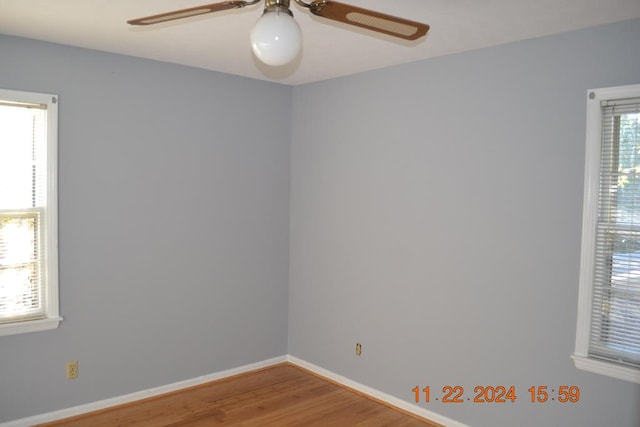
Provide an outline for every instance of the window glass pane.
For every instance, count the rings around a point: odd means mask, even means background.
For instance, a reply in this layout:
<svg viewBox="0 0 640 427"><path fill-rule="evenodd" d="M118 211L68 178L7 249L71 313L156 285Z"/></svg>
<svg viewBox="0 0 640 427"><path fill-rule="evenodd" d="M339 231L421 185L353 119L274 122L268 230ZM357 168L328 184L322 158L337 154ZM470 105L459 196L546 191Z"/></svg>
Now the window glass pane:
<svg viewBox="0 0 640 427"><path fill-rule="evenodd" d="M40 292L36 278L36 263L31 263L16 267L4 267L0 266L0 317L9 319L15 316L22 316L41 312L41 303Z"/></svg>
<svg viewBox="0 0 640 427"><path fill-rule="evenodd" d="M619 155L617 187L617 221L625 223L633 223L640 224L640 114L621 114L614 122L617 129L616 133L619 141Z"/></svg>
<svg viewBox="0 0 640 427"><path fill-rule="evenodd" d="M41 163L45 158L44 132L45 128L45 111L38 109L6 106L0 105L0 209L9 209L28 208L42 205L44 201L44 182L38 183L38 180L42 181L44 168Z"/></svg>
<svg viewBox="0 0 640 427"><path fill-rule="evenodd" d="M614 242L612 261L611 286L608 302L606 322L608 322L607 327L613 334L608 343L615 349L637 355L632 358L637 360L640 355L640 236L619 237Z"/></svg>
<svg viewBox="0 0 640 427"><path fill-rule="evenodd" d="M0 217L0 318L29 314L40 311L42 303L39 282L37 235L37 218L35 214L28 217Z"/></svg>
<svg viewBox="0 0 640 427"><path fill-rule="evenodd" d="M7 265L33 262L36 257L36 217L0 217L0 265Z"/></svg>

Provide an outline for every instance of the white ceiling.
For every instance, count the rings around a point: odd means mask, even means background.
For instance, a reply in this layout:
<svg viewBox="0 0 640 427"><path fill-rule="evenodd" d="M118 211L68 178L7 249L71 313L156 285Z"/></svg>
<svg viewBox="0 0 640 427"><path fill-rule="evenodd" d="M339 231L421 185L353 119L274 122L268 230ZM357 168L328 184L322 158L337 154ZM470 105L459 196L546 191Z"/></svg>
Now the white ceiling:
<svg viewBox="0 0 640 427"><path fill-rule="evenodd" d="M303 55L293 64L279 68L270 68L258 62L252 55L249 44L249 31L262 12L262 3L240 9L199 16L146 27L132 27L125 23L129 19L215 2L210 0L0 0L0 33L181 64L248 77L296 85L438 56L640 17L640 0L339 0L345 3L429 24L431 29L427 37L410 43L347 26L314 16L291 1L291 9L303 32Z"/></svg>

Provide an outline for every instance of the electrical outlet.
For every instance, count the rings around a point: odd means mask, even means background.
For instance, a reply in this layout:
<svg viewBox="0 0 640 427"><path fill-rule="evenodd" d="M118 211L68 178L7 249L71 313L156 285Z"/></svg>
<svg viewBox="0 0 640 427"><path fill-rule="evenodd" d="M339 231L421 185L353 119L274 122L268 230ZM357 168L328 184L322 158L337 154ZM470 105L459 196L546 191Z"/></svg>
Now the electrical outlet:
<svg viewBox="0 0 640 427"><path fill-rule="evenodd" d="M355 352L357 356L360 356L362 353L362 345L360 343L356 343L356 350Z"/></svg>
<svg viewBox="0 0 640 427"><path fill-rule="evenodd" d="M68 379L73 379L77 378L79 374L78 371L78 361L71 361L66 363L66 375Z"/></svg>

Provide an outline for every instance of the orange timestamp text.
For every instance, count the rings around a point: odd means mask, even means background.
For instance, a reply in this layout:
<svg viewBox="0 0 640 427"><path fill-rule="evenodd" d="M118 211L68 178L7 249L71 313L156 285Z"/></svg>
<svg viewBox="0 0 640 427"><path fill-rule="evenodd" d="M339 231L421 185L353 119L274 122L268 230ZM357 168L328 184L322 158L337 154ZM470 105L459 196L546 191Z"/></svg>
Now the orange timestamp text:
<svg viewBox="0 0 640 427"><path fill-rule="evenodd" d="M445 403L463 403L467 402L474 403L515 403L518 398L515 386L482 386L478 385L473 388L473 394L465 394L465 387L458 385L453 386L445 385L440 389L441 393L433 393L430 386L423 387L417 386L412 389L415 398L415 402L423 401L427 403L434 401ZM563 385L556 387L552 387L544 385L538 385L529 387L527 390L530 403L544 403L548 402L571 403L577 403L580 399L580 387L573 385L571 386Z"/></svg>

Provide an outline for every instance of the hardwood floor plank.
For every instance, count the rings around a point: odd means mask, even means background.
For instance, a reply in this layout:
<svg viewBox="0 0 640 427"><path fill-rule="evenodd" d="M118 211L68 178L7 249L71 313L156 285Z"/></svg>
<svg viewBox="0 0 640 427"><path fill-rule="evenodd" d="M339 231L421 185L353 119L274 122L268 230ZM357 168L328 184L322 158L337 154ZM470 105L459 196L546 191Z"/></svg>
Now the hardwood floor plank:
<svg viewBox="0 0 640 427"><path fill-rule="evenodd" d="M306 426L354 426L373 427L390 426L395 427L440 426L391 407L290 364L285 363L155 397L66 419L39 425L43 427L203 427L228 426Z"/></svg>

